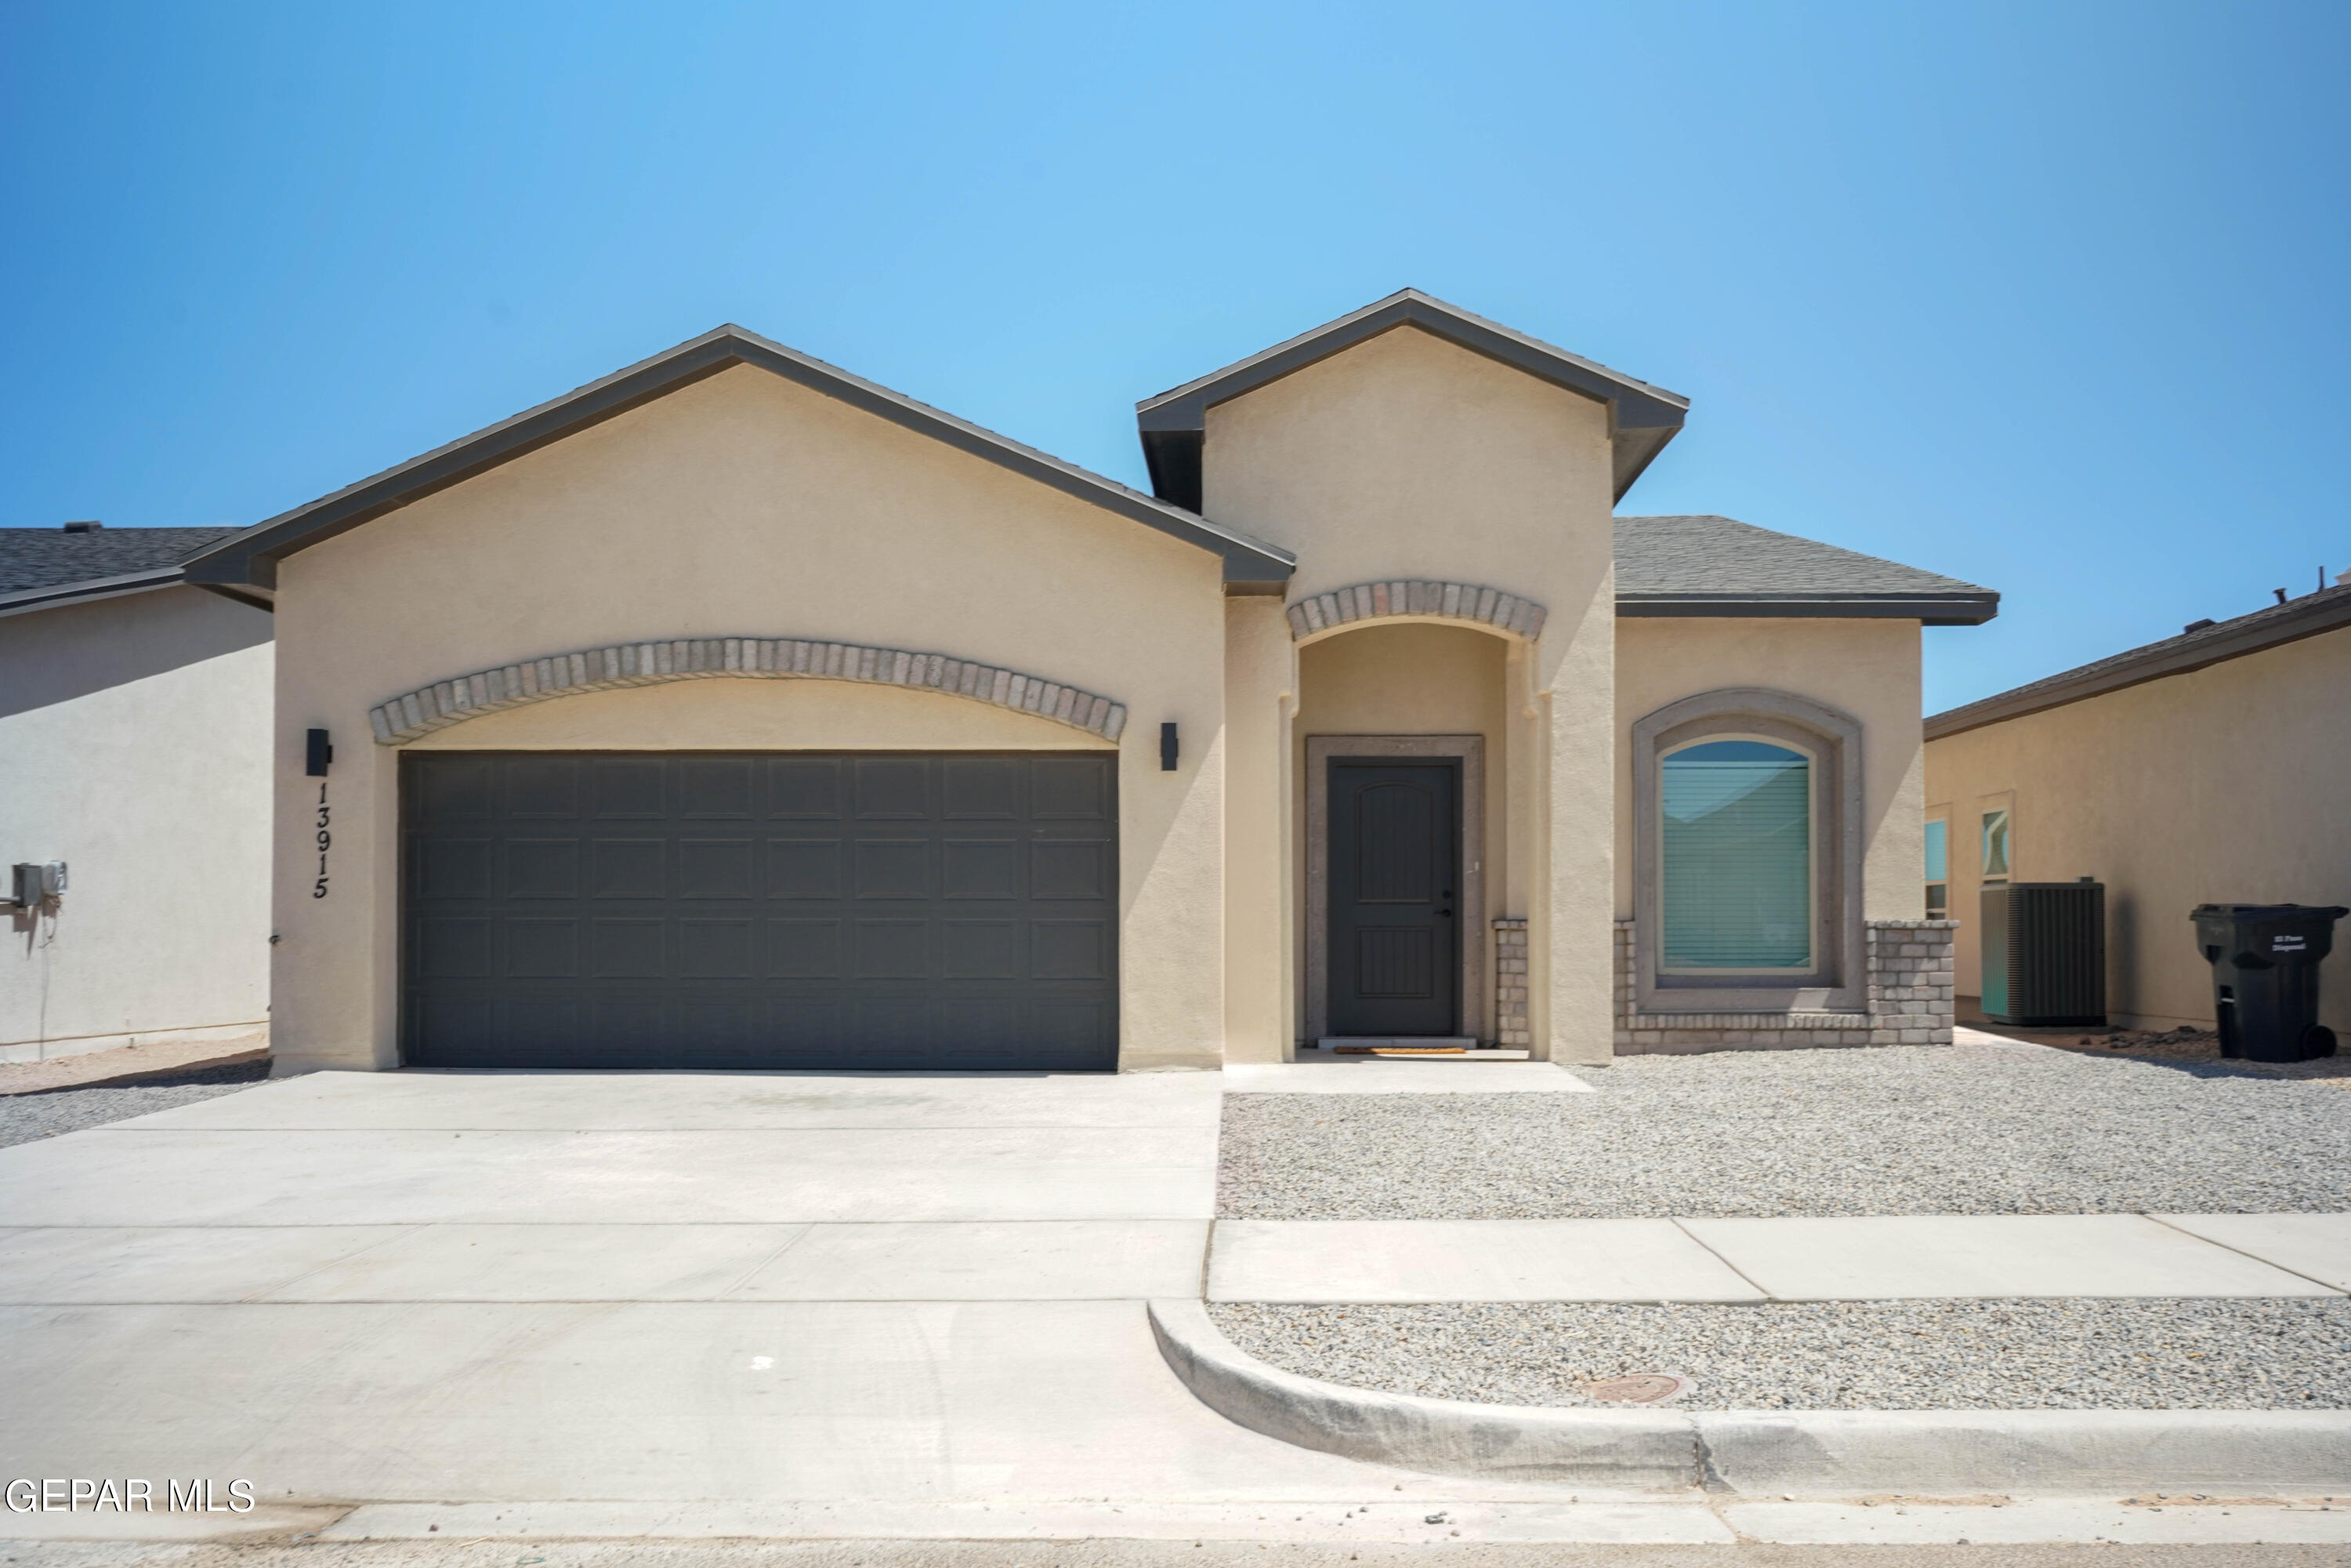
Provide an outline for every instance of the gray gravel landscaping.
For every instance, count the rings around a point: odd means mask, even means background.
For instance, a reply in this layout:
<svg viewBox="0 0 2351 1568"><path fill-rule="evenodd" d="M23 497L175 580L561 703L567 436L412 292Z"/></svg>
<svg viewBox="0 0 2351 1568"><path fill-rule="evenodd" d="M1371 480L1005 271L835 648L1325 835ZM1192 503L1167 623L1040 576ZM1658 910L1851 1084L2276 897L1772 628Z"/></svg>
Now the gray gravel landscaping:
<svg viewBox="0 0 2351 1568"><path fill-rule="evenodd" d="M164 1076L137 1084L56 1090L0 1097L0 1147L13 1146L243 1091L267 1079L271 1064L266 1060Z"/></svg>
<svg viewBox="0 0 2351 1568"><path fill-rule="evenodd" d="M2351 1094L2326 1083L2288 1080L2220 1064L2151 1061L2007 1044L1635 1056L1580 1072L1600 1091L1593 1094L1229 1095L1225 1102L1219 1210L1224 1217L1278 1219L2299 1211L2351 1210Z"/></svg>
<svg viewBox="0 0 2351 1568"><path fill-rule="evenodd" d="M1288 1371L1348 1385L1447 1399L1530 1406L1591 1406L1581 1386L1596 1378L1660 1371L1693 1378L1696 1387L1666 1408L1912 1409L2019 1408L2314 1409L2351 1406L2351 1300L2066 1300L1662 1305L1593 1303L1492 1303L1384 1306L1211 1305L1213 1319L1244 1350Z"/></svg>

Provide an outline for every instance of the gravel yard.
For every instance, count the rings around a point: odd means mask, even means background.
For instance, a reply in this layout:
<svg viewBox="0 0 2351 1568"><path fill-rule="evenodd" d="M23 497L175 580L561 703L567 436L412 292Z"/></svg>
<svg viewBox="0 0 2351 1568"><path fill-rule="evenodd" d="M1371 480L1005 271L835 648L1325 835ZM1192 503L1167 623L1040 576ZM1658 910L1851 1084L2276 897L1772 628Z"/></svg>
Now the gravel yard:
<svg viewBox="0 0 2351 1568"><path fill-rule="evenodd" d="M2312 1081L2351 1090L2351 1054L2284 1063L2223 1059L2217 1032L2185 1026L2165 1031L2121 1030L2086 1034L2055 1030L1995 1030L1994 1033L2066 1050L2098 1055L2121 1053L2153 1061L2212 1066L2261 1076Z"/></svg>
<svg viewBox="0 0 2351 1568"><path fill-rule="evenodd" d="M2332 1085L2245 1072L2219 1064L2166 1062L2008 1044L1630 1057L1583 1073L1597 1094L1229 1095L1224 1112L1219 1214L1230 1218L1290 1219L2286 1211L2351 1210L2351 1096Z"/></svg>
<svg viewBox="0 0 2351 1568"><path fill-rule="evenodd" d="M0 1147L24 1144L238 1092L267 1079L271 1065L265 1060L170 1075L137 1084L57 1090L0 1097Z"/></svg>
<svg viewBox="0 0 2351 1568"><path fill-rule="evenodd" d="M2117 1408L2303 1409L2351 1407L2351 1300L2016 1300L1654 1306L1597 1303L1489 1303L1394 1306L1211 1305L1210 1313L1228 1335L1250 1354L1296 1374L1359 1387L1463 1401L1535 1406L1593 1406L1580 1386L1596 1378L1661 1372L1688 1376L1697 1385L1669 1408L1752 1409Z"/></svg>

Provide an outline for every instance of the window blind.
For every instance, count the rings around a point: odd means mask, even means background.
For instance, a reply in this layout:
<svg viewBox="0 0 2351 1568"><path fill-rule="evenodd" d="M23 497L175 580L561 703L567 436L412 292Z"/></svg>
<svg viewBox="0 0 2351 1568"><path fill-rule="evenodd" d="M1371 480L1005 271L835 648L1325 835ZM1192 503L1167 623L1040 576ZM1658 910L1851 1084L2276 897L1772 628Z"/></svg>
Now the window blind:
<svg viewBox="0 0 2351 1568"><path fill-rule="evenodd" d="M2009 834L2010 814L2005 809L1983 813L1982 820L1981 876L1985 878L2005 880L2010 874Z"/></svg>
<svg viewBox="0 0 2351 1568"><path fill-rule="evenodd" d="M1669 969L1803 969L1812 967L1813 910L1811 761L1797 751L1760 741L1725 740L1691 746L1667 756L1661 764L1663 967Z"/></svg>

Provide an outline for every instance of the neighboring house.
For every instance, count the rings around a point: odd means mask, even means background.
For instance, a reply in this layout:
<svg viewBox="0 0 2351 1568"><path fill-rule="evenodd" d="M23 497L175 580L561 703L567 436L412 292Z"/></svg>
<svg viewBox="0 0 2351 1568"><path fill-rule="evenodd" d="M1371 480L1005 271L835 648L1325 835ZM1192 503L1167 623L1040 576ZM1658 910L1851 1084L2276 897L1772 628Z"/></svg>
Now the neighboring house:
<svg viewBox="0 0 2351 1568"><path fill-rule="evenodd" d="M1938 715L1926 721L1932 893L1958 917L1957 977L1967 1001L1980 998L1979 892L1986 881L2060 882L2092 876L2106 886L2107 1009L2114 1023L2155 1030L2214 1024L2211 971L2196 944L2189 914L2199 903L2351 904L2351 585L2337 585L2223 622L2202 621L2167 639ZM2322 1022L2351 1033L2351 969L2339 956L2322 969Z"/></svg>
<svg viewBox="0 0 2351 1568"><path fill-rule="evenodd" d="M0 528L0 876L15 862L64 862L66 891L31 907L7 906L7 951L0 962L0 1061L26 1061L131 1043L243 1035L266 1025L268 990L269 764L273 622L265 609L183 585L181 562L191 550L236 532L225 528L110 529L73 523L62 528Z"/></svg>
<svg viewBox="0 0 2351 1568"><path fill-rule="evenodd" d="M206 549L190 580L275 600L277 622L274 1039L281 1069L425 1065L1132 1070L1280 1060L1321 1037L1498 1040L1556 1060L1605 1061L1614 1051L1949 1038L1948 939L1921 912L1919 625L1984 621L1997 598L1981 588L1711 517L1614 518L1613 506L1684 422L1684 399L1408 291L1139 406L1155 495L1131 490L730 326ZM336 758L324 780L305 771L308 730L326 730Z"/></svg>

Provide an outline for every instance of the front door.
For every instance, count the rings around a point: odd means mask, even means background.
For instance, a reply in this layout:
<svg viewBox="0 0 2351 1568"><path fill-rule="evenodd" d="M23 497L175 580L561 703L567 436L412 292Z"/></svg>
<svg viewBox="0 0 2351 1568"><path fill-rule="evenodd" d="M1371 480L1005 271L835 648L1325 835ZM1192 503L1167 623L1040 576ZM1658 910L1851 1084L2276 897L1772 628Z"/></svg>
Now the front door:
<svg viewBox="0 0 2351 1568"><path fill-rule="evenodd" d="M1460 925L1459 763L1456 760L1397 760L1336 758L1329 762L1329 1028L1334 1036L1454 1036L1459 1034Z"/></svg>

